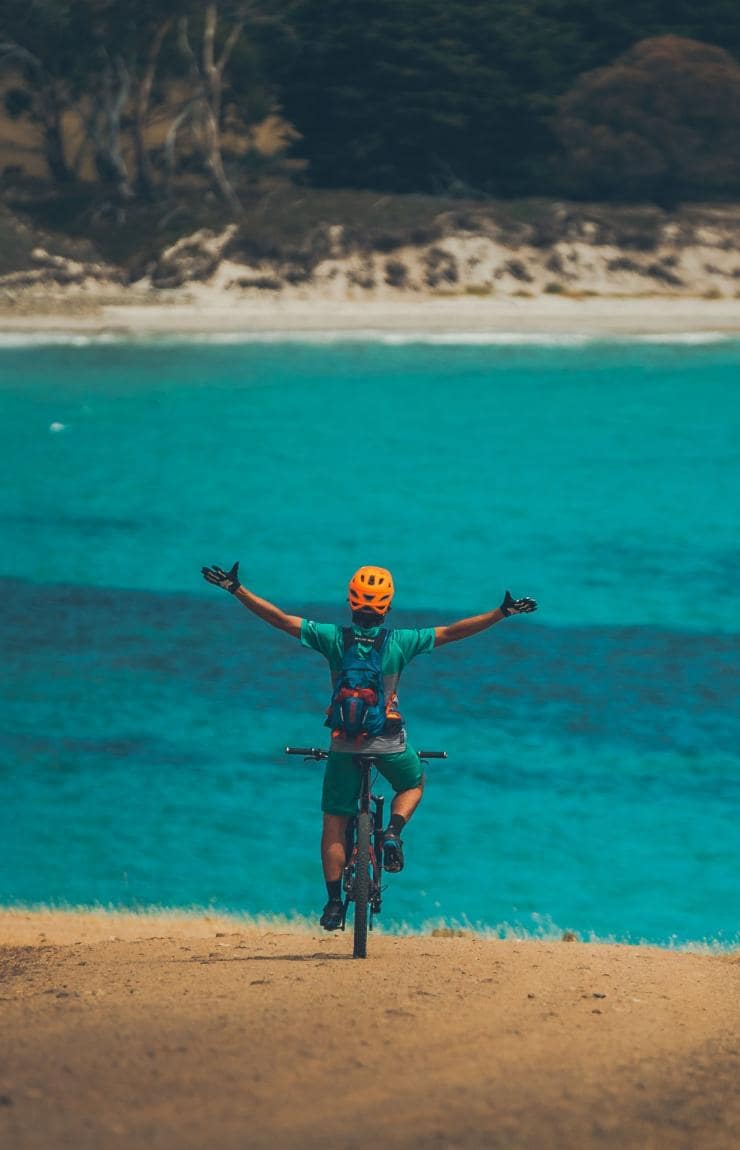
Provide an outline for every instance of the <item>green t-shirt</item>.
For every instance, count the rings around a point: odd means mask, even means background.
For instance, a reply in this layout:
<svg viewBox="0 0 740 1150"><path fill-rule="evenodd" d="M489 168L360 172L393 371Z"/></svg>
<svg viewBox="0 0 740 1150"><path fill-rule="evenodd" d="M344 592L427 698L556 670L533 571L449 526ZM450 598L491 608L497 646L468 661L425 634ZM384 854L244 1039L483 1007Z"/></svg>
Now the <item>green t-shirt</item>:
<svg viewBox="0 0 740 1150"><path fill-rule="evenodd" d="M432 651L435 641L435 628L409 629L390 629L382 655L382 666L386 696L394 692L403 669L418 655ZM344 651L342 626L335 624L324 624L304 619L302 623L300 640L303 645L322 654L328 660L333 683L341 667ZM373 640L379 633L382 627L363 628L355 626L353 630L356 636Z"/></svg>
<svg viewBox="0 0 740 1150"><path fill-rule="evenodd" d="M431 651L435 643L435 628L409 629L389 629L389 635L382 652L383 683L386 700L391 700L396 693L399 679L405 667L418 655ZM303 619L299 641L302 645L322 654L328 661L333 684L340 670L344 654L343 627L336 624L325 624ZM405 745L405 730L394 736L380 735L366 744L364 749L378 753L393 753ZM354 626L353 630L358 637L375 639L382 627L362 628ZM345 747L336 742L332 745L338 750L353 750L352 744Z"/></svg>

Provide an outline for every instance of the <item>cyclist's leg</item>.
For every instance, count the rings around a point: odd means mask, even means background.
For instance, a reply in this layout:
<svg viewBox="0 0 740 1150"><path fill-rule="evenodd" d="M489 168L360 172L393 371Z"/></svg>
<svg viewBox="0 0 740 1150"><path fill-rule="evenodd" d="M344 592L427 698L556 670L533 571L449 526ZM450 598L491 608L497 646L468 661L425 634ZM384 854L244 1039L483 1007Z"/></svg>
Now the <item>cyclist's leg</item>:
<svg viewBox="0 0 740 1150"><path fill-rule="evenodd" d="M349 816L324 813L321 841L321 852L322 864L325 880L329 882L340 879L342 875L346 860L345 841L347 824Z"/></svg>
<svg viewBox="0 0 740 1150"><path fill-rule="evenodd" d="M396 793L391 805L391 816L396 815L403 816L405 824L409 821L421 801L423 796L424 782L423 777L422 780L417 786L402 790Z"/></svg>
<svg viewBox="0 0 740 1150"><path fill-rule="evenodd" d="M408 743L403 751L395 754L378 756L376 760L380 771L392 786L395 793L391 806L391 814L400 814L407 823L423 797L424 773L422 765L415 750Z"/></svg>
<svg viewBox="0 0 740 1150"><path fill-rule="evenodd" d="M331 752L326 763L322 796L323 824L321 846L322 863L326 882L340 880L346 860L345 848L347 819L356 813L361 781L360 773L354 764L352 754Z"/></svg>
<svg viewBox="0 0 740 1150"><path fill-rule="evenodd" d="M352 754L330 753L326 765L322 797L323 824L321 844L322 863L327 888L328 900L321 915L320 924L326 930L333 931L342 926L344 911L341 892L341 881L346 859L346 840L348 819L356 812L361 781L360 774L353 762Z"/></svg>
<svg viewBox="0 0 740 1150"><path fill-rule="evenodd" d="M403 869L404 859L401 831L413 814L420 802L423 795L424 777L422 766L414 749L407 744L405 750L397 754L378 757L378 767L391 784L395 792L391 807L391 813L389 823L384 834L384 867L391 872L397 872Z"/></svg>

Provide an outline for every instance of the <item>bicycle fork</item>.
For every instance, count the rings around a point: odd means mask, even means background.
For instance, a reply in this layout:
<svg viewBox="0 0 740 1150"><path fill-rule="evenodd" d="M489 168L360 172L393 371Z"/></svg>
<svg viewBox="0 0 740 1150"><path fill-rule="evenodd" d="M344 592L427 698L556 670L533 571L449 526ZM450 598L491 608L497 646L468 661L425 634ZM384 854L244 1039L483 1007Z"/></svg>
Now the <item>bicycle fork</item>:
<svg viewBox="0 0 740 1150"><path fill-rule="evenodd" d="M369 929L373 930L373 916L381 912L382 904L382 888L381 884L383 849L383 820L385 796L370 794L369 799L372 806L372 830L370 848L370 857L371 879L369 897ZM356 820L354 816L348 825L347 834L347 859L343 874L343 887L345 894L341 930L345 930L346 919L350 902L354 901L355 889L357 852L356 839Z"/></svg>

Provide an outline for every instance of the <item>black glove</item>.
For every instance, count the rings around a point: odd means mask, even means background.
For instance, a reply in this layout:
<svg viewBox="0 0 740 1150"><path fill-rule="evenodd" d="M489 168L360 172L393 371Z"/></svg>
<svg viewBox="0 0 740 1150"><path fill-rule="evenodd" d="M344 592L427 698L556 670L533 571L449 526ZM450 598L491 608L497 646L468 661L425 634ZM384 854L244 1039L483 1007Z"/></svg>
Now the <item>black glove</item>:
<svg viewBox="0 0 740 1150"><path fill-rule="evenodd" d="M534 599L527 597L520 598L515 600L512 596L509 590L507 590L503 601L499 607L505 617L513 614L524 613L529 613L537 610L537 603Z"/></svg>
<svg viewBox="0 0 740 1150"><path fill-rule="evenodd" d="M229 591L231 594L235 594L240 585L238 574L239 562L237 561L227 573L217 565L210 567L203 567L202 572L204 579L208 582Z"/></svg>

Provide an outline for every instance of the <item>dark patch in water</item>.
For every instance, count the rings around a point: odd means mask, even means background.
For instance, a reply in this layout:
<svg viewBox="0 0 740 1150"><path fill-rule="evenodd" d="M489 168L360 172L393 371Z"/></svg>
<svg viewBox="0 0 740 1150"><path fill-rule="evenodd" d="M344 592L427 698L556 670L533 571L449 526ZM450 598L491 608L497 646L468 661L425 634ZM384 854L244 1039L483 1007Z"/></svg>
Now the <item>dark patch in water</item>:
<svg viewBox="0 0 740 1150"><path fill-rule="evenodd" d="M62 514L56 511L51 511L47 514L36 514L30 513L18 514L8 513L0 514L0 523L19 525L26 527L53 527L54 530L67 529L85 534L96 534L102 531L120 531L127 532L140 529L145 526L149 526L158 521L151 519L137 519L124 517Z"/></svg>
<svg viewBox="0 0 740 1150"><path fill-rule="evenodd" d="M494 730L519 736L536 731L549 738L640 747L647 751L676 751L684 755L724 752L734 755L740 742L740 718L735 698L740 636L687 632L642 626L551 626L514 620L463 643L453 644L414 662L403 682L415 716L451 728L480 725L484 739ZM285 699L299 700L306 714L322 715L326 702L328 675L322 660L240 610L227 598L79 587L39 587L4 579L4 612L0 631L9 683L33 670L33 677L52 680L63 701L65 679L74 691L87 681L119 681L125 695L181 700L217 701L219 706L255 711L285 710ZM399 612L393 623L399 626L437 625L443 617L430 612L422 619ZM307 610L308 617L327 618L325 607Z"/></svg>

